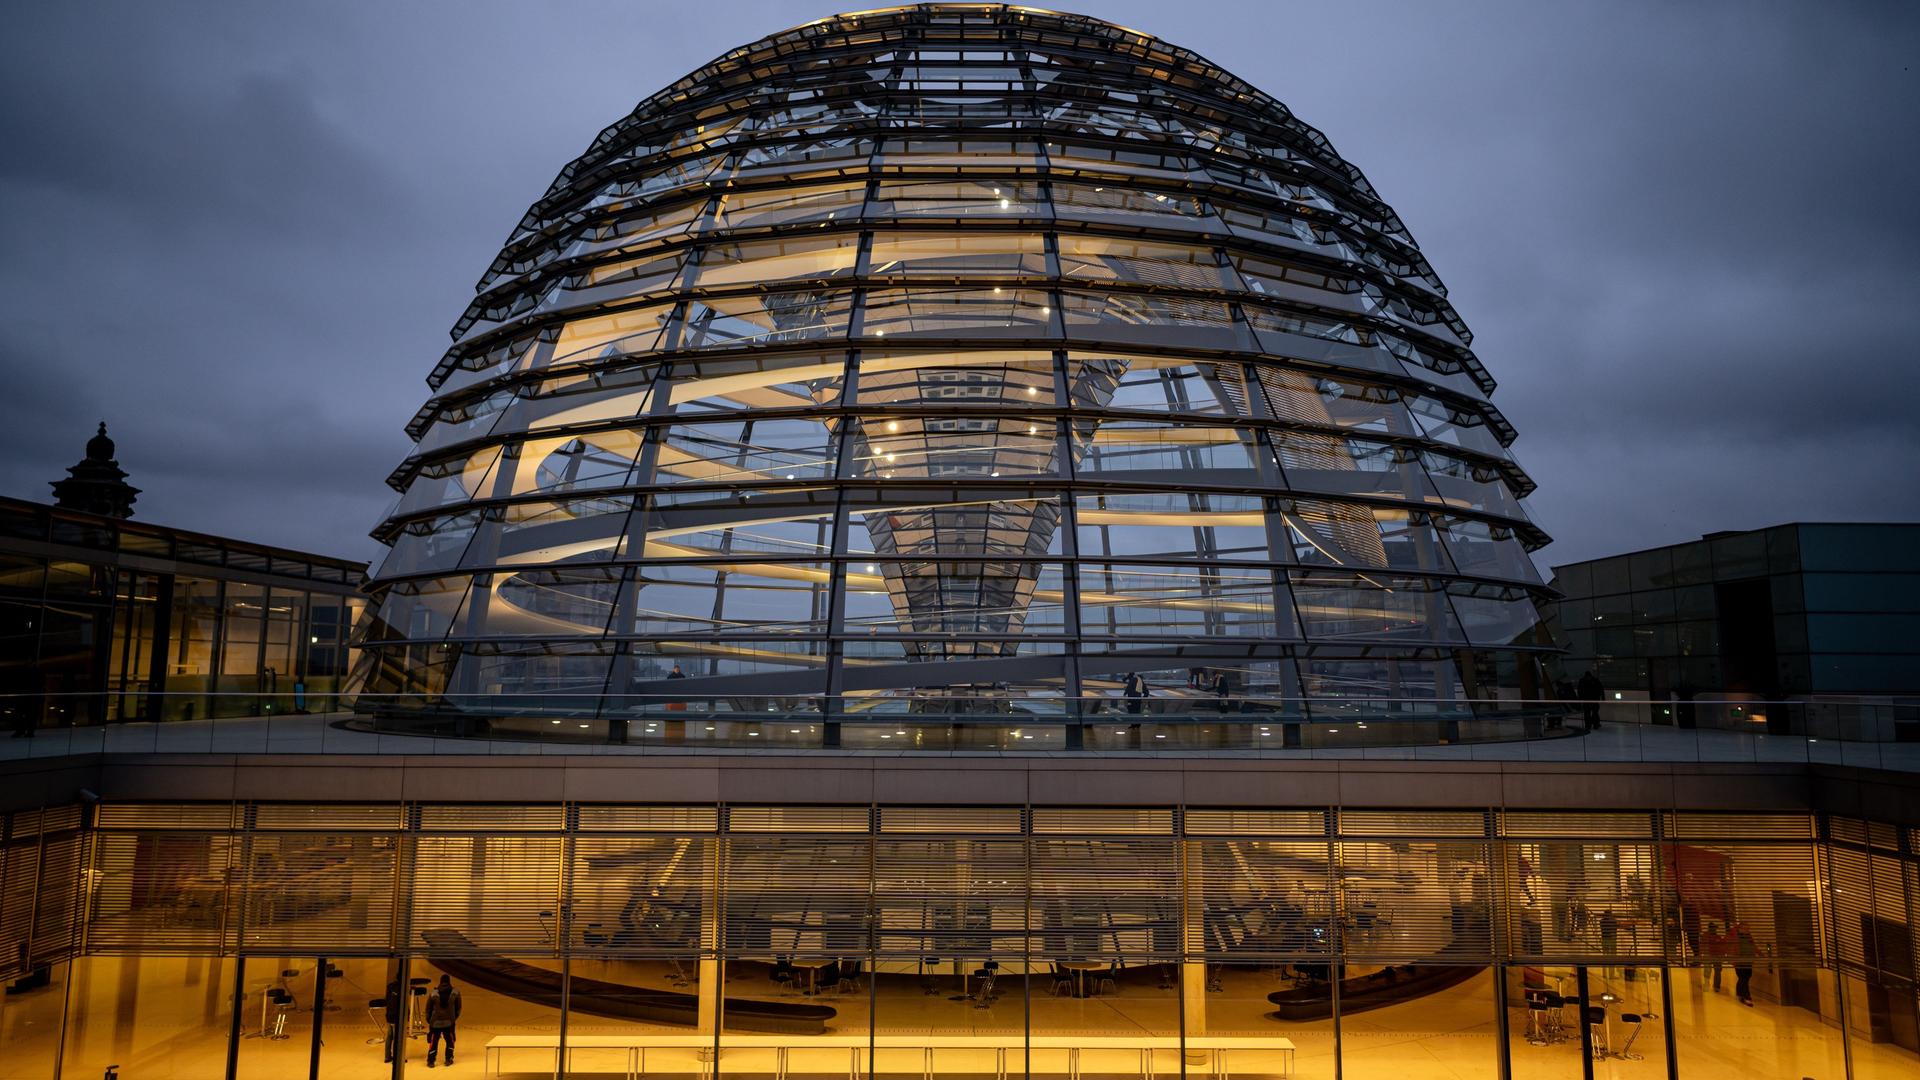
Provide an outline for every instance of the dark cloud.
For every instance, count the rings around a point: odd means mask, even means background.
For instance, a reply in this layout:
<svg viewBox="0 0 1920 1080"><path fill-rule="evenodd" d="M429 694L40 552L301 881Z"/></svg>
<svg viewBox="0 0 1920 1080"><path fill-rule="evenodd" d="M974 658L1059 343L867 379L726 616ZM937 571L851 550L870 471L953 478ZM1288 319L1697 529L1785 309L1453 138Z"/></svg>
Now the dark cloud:
<svg viewBox="0 0 1920 1080"><path fill-rule="evenodd" d="M1352 5L1087 3L1079 8L1191 47L1267 90L1325 132L1399 210L1449 285L1522 438L1515 451L1541 484L1533 510L1559 541L1543 554L1550 563L1791 519L1920 519L1920 370L1912 243L1920 234L1920 92L1911 69L1920 19L1911 5ZM492 251L561 165L642 97L746 39L831 12L828 4L625 4L27 5L11 11L0 63L0 347L7 423L0 425L0 491L32 498L77 455L96 418L108 418L151 520L364 558L426 374Z"/></svg>

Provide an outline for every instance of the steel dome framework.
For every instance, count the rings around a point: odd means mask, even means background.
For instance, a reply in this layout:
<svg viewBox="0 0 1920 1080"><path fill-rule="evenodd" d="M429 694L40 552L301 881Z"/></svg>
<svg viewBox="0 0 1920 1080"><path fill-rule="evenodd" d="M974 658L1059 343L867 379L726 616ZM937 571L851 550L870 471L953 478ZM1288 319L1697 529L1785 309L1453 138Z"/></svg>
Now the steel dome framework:
<svg viewBox="0 0 1920 1080"><path fill-rule="evenodd" d="M1133 671L1177 702L1198 668L1247 709L1295 716L1474 715L1545 695L1532 549L1546 541L1520 507L1532 485L1506 450L1514 438L1444 288L1395 214L1322 136L1274 100L1184 49L1090 18L998 5L939 4L832 17L736 49L645 101L560 172L481 279L409 431L417 446L388 480L401 496L374 534L392 548L376 575L357 685L499 719L565 713L594 728L683 700L716 712L802 707L840 716L958 713L1073 714L1119 694Z"/></svg>

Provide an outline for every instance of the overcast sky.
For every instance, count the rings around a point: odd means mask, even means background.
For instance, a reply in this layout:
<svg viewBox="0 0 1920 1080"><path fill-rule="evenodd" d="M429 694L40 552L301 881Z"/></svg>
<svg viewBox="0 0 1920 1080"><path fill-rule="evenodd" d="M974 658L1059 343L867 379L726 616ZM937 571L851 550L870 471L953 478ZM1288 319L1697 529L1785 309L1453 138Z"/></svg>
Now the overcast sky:
<svg viewBox="0 0 1920 1080"><path fill-rule="evenodd" d="M1540 556L1549 565L1787 520L1920 520L1920 83L1920 4L1409 4L1085 0L1073 7L1187 46L1265 89L1323 132L1401 214L1447 284L1520 437L1514 452L1541 487L1530 507L1557 541ZM733 45L837 10L825 2L357 3L48 3L9 4L0 69L0 493L42 500L103 417L137 486L139 519L356 558L377 552L366 534L392 496L381 481L408 450L403 430L477 278L526 207L598 131L654 91Z"/></svg>

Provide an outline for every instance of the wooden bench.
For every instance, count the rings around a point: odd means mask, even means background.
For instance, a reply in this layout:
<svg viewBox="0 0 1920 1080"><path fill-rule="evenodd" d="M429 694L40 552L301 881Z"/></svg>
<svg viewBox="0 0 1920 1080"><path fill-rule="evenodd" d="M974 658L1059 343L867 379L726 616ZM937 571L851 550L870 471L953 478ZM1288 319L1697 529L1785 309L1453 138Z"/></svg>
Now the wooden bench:
<svg viewBox="0 0 1920 1080"><path fill-rule="evenodd" d="M846 1072L850 1080L860 1080L878 1073L920 1073L924 1080L940 1075L978 1075L1008 1080L1010 1072L1058 1075L1078 1080L1087 1066L1102 1074L1138 1072L1143 1080L1182 1073L1181 1052L1204 1053L1208 1058L1207 1072L1218 1080L1230 1080L1234 1055L1278 1054L1280 1077L1292 1074L1295 1045L1286 1038L1222 1037L1148 1037L980 1035L827 1035L797 1040L789 1036L728 1034L719 1037L718 1056L725 1069L766 1074L784 1080L792 1073ZM715 1036L640 1032L630 1035L580 1035L567 1038L565 1073L613 1072L634 1080L654 1072L688 1073L705 1077L715 1075ZM539 1051L543 1057L541 1072L553 1070L559 1036L498 1035L485 1046L486 1072L501 1073L508 1051ZM621 1058L618 1068L582 1068L574 1056L581 1051L613 1052ZM1009 1068L1010 1055L1017 1066L1021 1052L1028 1056L1024 1068Z"/></svg>

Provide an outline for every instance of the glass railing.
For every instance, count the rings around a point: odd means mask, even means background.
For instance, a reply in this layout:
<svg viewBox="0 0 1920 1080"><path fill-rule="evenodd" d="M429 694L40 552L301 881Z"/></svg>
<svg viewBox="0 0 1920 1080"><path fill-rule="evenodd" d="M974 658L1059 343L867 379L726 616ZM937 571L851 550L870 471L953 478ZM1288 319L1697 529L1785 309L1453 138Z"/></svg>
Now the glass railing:
<svg viewBox="0 0 1920 1080"><path fill-rule="evenodd" d="M1505 699L1207 697L1071 698L1016 693L871 697L620 695L581 692L530 695L167 694L0 695L0 758L81 753L457 753L526 752L532 743L564 744L586 753L828 751L861 753L950 752L1061 752L1616 762L1653 761L1822 763L1920 771L1920 706L1885 702L1708 700L1579 702Z"/></svg>

